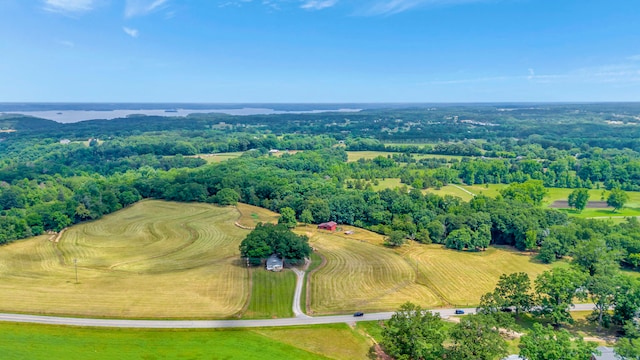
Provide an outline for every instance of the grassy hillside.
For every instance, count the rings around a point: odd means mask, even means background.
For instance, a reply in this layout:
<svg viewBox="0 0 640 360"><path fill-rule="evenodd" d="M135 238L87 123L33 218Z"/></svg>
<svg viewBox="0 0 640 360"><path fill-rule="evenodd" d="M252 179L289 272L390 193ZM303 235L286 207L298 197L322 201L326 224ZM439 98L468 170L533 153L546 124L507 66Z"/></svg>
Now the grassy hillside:
<svg viewBox="0 0 640 360"><path fill-rule="evenodd" d="M98 220L69 228L56 243L43 236L16 242L5 247L0 254L0 311L116 317L195 317L227 317L237 314L243 307L249 291L248 271L240 262L238 244L248 232L233 225L239 214L234 208L221 208L206 204L184 204L156 201L144 201ZM74 259L77 259L79 283L75 283Z"/></svg>
<svg viewBox="0 0 640 360"><path fill-rule="evenodd" d="M548 270L550 266L539 263L530 255L507 248L500 248L492 247L483 252L461 252L447 249L440 245L420 245L413 243L400 249L405 257L418 269L419 279L426 283L432 290L438 294L450 305L476 305L483 294L494 289L501 274L517 272L526 272L532 280L543 271ZM559 262L551 266L566 266L565 263Z"/></svg>
<svg viewBox="0 0 640 360"><path fill-rule="evenodd" d="M550 266L535 262L532 256L505 248L491 248L484 252L462 252L446 249L440 245L422 245L412 242L397 249L389 249L382 245L384 237L358 228L354 235L346 235L342 232L331 233L307 228L305 232L311 239L311 243L327 260L327 264L311 276L311 310L319 314L359 310L369 311L394 309L406 301L411 301L427 307L477 304L481 295L493 289L502 274L522 271L528 273L532 279ZM564 263L557 263L553 266L564 266Z"/></svg>
<svg viewBox="0 0 640 360"><path fill-rule="evenodd" d="M307 327L221 330L149 330L60 327L43 325L0 323L0 352L5 359L30 359L34 360L63 359L123 359L236 359L269 358L284 360L311 359L367 359L368 350L371 344L365 337L345 324Z"/></svg>
<svg viewBox="0 0 640 360"><path fill-rule="evenodd" d="M382 246L382 236L357 228L355 235L345 235L341 232L335 233L315 230L307 227L305 232L310 238L310 243L326 258L327 263L312 275L310 292L311 310L316 313L339 313L347 311L362 310L370 311L395 309L408 300L431 306L439 305L439 300L430 289L417 283L415 268L401 256L392 250Z"/></svg>

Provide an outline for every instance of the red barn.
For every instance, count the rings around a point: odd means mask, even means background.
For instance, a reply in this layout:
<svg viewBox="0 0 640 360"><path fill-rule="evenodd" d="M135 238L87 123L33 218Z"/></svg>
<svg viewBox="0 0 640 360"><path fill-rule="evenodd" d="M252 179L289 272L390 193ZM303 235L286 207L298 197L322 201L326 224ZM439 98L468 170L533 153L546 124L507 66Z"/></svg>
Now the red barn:
<svg viewBox="0 0 640 360"><path fill-rule="evenodd" d="M337 223L332 221L330 222L322 223L318 225L318 229L322 229L331 231L335 231L337 227Z"/></svg>

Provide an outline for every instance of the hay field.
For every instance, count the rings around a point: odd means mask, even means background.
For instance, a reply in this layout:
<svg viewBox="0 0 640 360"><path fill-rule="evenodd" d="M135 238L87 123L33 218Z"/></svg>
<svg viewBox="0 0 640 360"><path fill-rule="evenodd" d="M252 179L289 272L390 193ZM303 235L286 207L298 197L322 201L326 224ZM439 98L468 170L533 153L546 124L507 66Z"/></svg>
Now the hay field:
<svg viewBox="0 0 640 360"><path fill-rule="evenodd" d="M277 223L280 215L267 209L255 206L242 203L238 203L236 207L240 214L240 216L236 223L246 227L253 228L260 222L265 223Z"/></svg>
<svg viewBox="0 0 640 360"><path fill-rule="evenodd" d="M494 289L500 276L505 273L522 272L528 273L532 281L537 275L550 268L550 265L546 265L533 261L533 257L523 253L505 248L490 247L486 252L463 252L447 249L440 245L420 245L416 243L412 243L399 249L406 258L417 267L421 278L427 282L432 290L443 298L451 305L477 305L481 296L485 293ZM553 266L565 266L565 263L557 262Z"/></svg>
<svg viewBox="0 0 640 360"><path fill-rule="evenodd" d="M311 311L316 314L342 313L346 311L378 311L396 309L404 302L409 301L432 307L440 304L439 300L430 289L418 283L415 268L397 253L380 245L382 237L359 228L353 239L349 235L339 234L305 228L306 235L310 237L310 244L320 252L327 260L326 264L311 275L310 289ZM367 240L357 238L366 236Z"/></svg>
<svg viewBox="0 0 640 360"><path fill-rule="evenodd" d="M160 318L223 318L235 315L243 308L249 291L248 273L238 258L238 244L248 232L233 225L239 214L234 208L221 208L206 204L185 204L157 201L142 201L128 208L107 216L100 220L81 224L68 229L56 245L43 236L16 242L3 248L0 257L0 311L109 317ZM74 259L77 259L79 283L75 283Z"/></svg>

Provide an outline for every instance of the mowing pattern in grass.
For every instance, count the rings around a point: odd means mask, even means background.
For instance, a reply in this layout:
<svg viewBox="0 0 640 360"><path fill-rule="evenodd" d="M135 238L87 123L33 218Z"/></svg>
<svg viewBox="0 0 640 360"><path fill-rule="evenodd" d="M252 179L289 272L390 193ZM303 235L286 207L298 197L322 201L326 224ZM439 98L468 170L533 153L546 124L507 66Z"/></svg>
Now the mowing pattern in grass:
<svg viewBox="0 0 640 360"><path fill-rule="evenodd" d="M266 271L265 269L260 268L252 270L252 291L248 309L243 316L243 318L274 318L293 317L292 304L295 288L296 276L292 271L288 270L277 272Z"/></svg>
<svg viewBox="0 0 640 360"><path fill-rule="evenodd" d="M463 252L446 249L439 245L419 245L414 243L400 249L413 264L417 264L421 278L428 282L432 289L452 305L476 305L483 294L494 289L501 274L517 272L527 272L532 279L542 272L549 269L549 266L532 261L531 256L515 251L493 247L483 252ZM564 266L564 262L554 264L554 266Z"/></svg>
<svg viewBox="0 0 640 360"><path fill-rule="evenodd" d="M237 223L243 226L251 228L255 227L259 222L266 223L277 223L278 219L280 216L279 214L263 208L241 203L237 203L237 208L240 213L240 217L237 221Z"/></svg>
<svg viewBox="0 0 640 360"><path fill-rule="evenodd" d="M248 273L238 258L240 241L248 232L233 225L239 214L233 207L221 208L206 204L184 204L156 201L144 201L99 220L68 228L57 244L47 241L47 237L39 237L10 244L0 252L0 305L2 311L118 317L229 317L241 310L248 294ZM75 284L74 259L78 260L79 284Z"/></svg>
<svg viewBox="0 0 640 360"><path fill-rule="evenodd" d="M330 313L361 310L370 311L395 309L408 300L427 306L439 305L439 299L426 287L417 283L415 267L393 251L378 245L382 240L381 236L359 229L360 235L373 239L368 242L326 232L307 229L306 234L310 235L311 245L319 250L327 259L327 264L312 275L311 282L311 308L314 313Z"/></svg>
<svg viewBox="0 0 640 360"><path fill-rule="evenodd" d="M3 359L29 359L33 360L64 359L124 360L133 359L276 359L280 360L317 359L366 359L366 351L362 352L363 345L357 334L322 327L301 329L300 335L306 337L299 346L296 340L298 334L295 328L287 329L283 335L292 337L283 340L272 334L279 334L277 329L265 331L263 335L261 330L147 330L125 329L99 329L23 324L0 323L0 351ZM350 347L349 349L333 348L327 345L313 348L308 343L323 343L325 337L336 338L338 334L352 341L343 340L337 344ZM349 350L353 353L354 357L343 357Z"/></svg>

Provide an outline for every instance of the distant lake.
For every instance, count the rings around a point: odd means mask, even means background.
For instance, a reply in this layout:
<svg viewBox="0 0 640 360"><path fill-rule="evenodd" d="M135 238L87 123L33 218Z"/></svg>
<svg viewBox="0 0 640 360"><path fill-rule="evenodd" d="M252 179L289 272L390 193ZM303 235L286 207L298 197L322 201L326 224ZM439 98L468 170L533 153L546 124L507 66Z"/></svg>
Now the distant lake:
<svg viewBox="0 0 640 360"><path fill-rule="evenodd" d="M252 115L287 114L303 114L329 112L357 112L362 110L354 108L312 110L297 110L292 111L278 110L267 108L262 108L244 107L246 108L226 109L183 109L179 108L157 109L125 109L103 110L66 110L62 109L58 110L24 111L21 110L0 112L0 115L5 114L21 114L51 120L62 123L70 123L88 120L104 119L109 120L117 118L123 118L133 115L162 116L173 117L184 117L196 113L220 113L243 116Z"/></svg>

